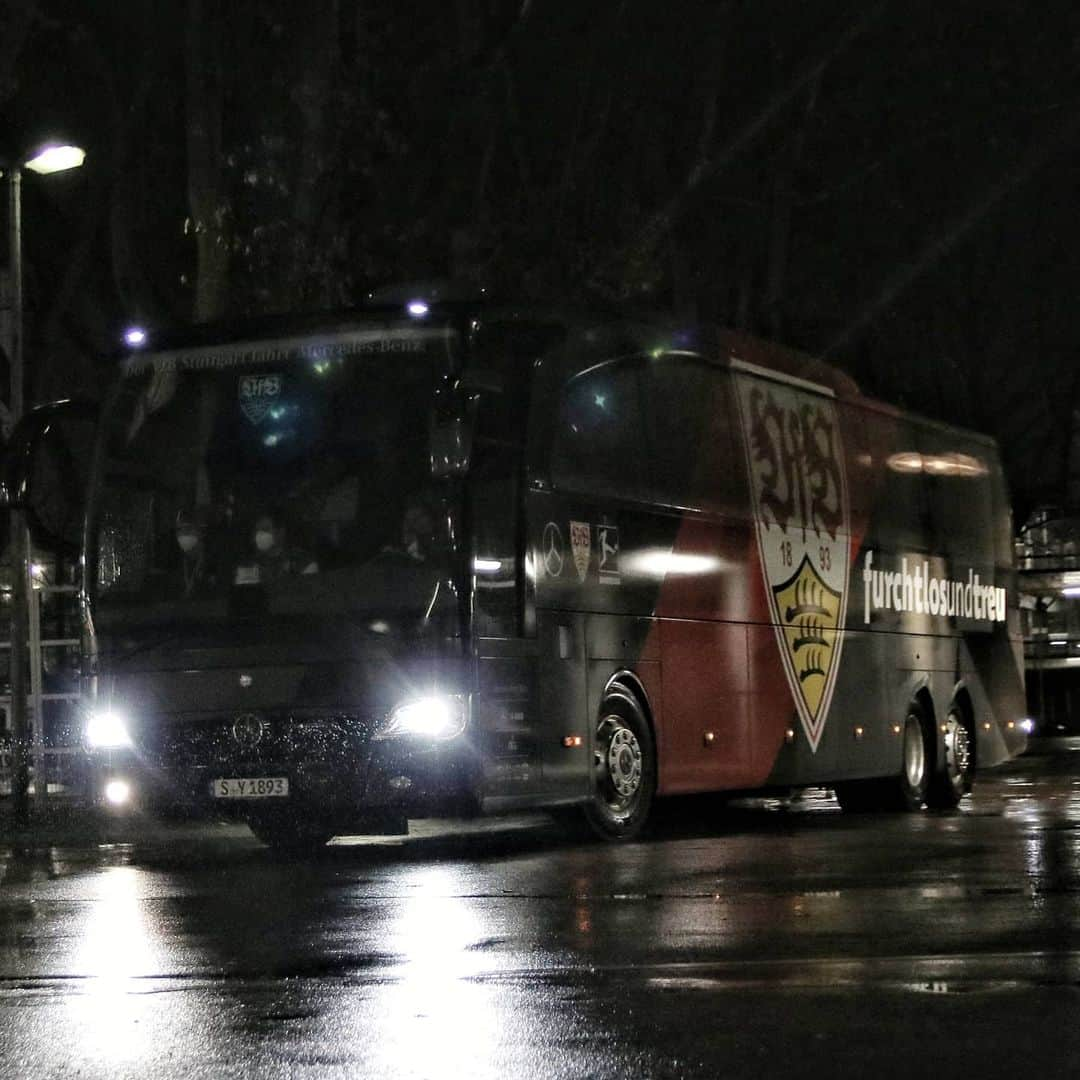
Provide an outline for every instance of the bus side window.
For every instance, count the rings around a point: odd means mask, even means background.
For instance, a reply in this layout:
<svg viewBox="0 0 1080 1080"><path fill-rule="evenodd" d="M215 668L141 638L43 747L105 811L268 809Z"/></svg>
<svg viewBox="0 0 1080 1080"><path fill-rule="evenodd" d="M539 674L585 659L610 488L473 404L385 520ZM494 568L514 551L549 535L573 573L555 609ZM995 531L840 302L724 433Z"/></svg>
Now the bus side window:
<svg viewBox="0 0 1080 1080"><path fill-rule="evenodd" d="M654 471L654 484L649 496L660 504L729 513L746 502L744 470L732 444L733 401L727 372L692 356L666 355L648 361L644 400Z"/></svg>
<svg viewBox="0 0 1080 1080"><path fill-rule="evenodd" d="M900 419L890 441L881 447L875 457L877 480L874 503L870 512L871 533L864 544L895 554L929 552L928 543L932 537L931 506L920 450L922 431L908 420Z"/></svg>
<svg viewBox="0 0 1080 1080"><path fill-rule="evenodd" d="M635 359L627 361L613 361L600 365L572 378L564 388L552 448L552 481L556 488L635 499L643 497L647 483L644 478L644 429L640 384L641 362Z"/></svg>
<svg viewBox="0 0 1080 1080"><path fill-rule="evenodd" d="M995 558L995 536L987 524L995 521L991 483L992 459L977 443L958 443L955 435L929 429L922 432L921 446L924 472L932 508L932 541L935 553L947 556L956 567L976 566L994 563Z"/></svg>

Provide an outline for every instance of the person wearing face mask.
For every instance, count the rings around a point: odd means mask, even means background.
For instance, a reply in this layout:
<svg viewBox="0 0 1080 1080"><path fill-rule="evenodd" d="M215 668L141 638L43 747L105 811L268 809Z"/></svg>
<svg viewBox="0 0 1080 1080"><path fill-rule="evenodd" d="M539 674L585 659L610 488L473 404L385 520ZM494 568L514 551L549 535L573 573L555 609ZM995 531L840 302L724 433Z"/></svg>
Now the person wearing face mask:
<svg viewBox="0 0 1080 1080"><path fill-rule="evenodd" d="M286 527L281 520L269 515L262 515L256 520L253 532L253 539L259 581L266 582L286 575L313 574L319 571L318 561L313 557L288 543Z"/></svg>
<svg viewBox="0 0 1080 1080"><path fill-rule="evenodd" d="M184 596L190 596L205 574L205 530L197 515L190 511L181 510L177 516L175 528L176 541L181 553L182 583Z"/></svg>

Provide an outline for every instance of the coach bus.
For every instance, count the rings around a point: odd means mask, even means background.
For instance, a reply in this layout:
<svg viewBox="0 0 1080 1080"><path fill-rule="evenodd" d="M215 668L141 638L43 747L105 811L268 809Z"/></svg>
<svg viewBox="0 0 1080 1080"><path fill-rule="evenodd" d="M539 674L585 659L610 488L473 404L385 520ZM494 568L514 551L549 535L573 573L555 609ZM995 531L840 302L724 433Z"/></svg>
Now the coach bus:
<svg viewBox="0 0 1080 1080"><path fill-rule="evenodd" d="M851 379L820 361L734 332L401 297L346 316L195 332L130 353L97 421L83 534L86 734L114 798L159 792L243 818L271 846L312 846L340 833L401 831L410 816L548 808L582 815L602 837L633 838L663 795L829 786L845 810L955 808L977 775L1025 746L1023 665L1007 494L992 440L915 417L861 395Z"/></svg>

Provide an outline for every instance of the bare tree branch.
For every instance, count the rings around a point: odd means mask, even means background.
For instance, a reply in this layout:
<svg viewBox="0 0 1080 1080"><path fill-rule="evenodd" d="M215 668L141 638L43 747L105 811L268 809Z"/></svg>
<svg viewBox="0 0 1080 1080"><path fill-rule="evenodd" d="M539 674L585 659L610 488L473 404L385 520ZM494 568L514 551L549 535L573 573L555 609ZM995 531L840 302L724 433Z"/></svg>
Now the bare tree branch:
<svg viewBox="0 0 1080 1080"><path fill-rule="evenodd" d="M845 51L874 25L886 8L888 0L880 0L833 39L827 47L800 67L791 77L718 152L700 157L689 172L680 190L649 218L633 239L605 262L593 275L598 278L623 262L642 259L668 234L685 213L699 189L735 161L800 92L820 77L831 62Z"/></svg>
<svg viewBox="0 0 1080 1080"><path fill-rule="evenodd" d="M1029 149L1028 153L988 187L964 210L950 221L926 243L914 258L900 266L825 349L826 355L842 350L897 300L908 287L956 246L1004 198L1025 182L1054 154L1071 144L1080 132L1080 114L1073 114L1062 126Z"/></svg>

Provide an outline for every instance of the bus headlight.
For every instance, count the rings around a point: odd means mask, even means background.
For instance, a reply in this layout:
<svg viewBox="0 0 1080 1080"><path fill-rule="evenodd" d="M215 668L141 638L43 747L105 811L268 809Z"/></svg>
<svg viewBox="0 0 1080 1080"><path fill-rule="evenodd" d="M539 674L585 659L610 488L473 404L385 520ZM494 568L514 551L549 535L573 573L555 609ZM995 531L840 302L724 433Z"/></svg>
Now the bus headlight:
<svg viewBox="0 0 1080 1080"><path fill-rule="evenodd" d="M130 802L132 793L131 786L127 780L120 778L113 778L104 787L104 798L110 805L118 807L126 805Z"/></svg>
<svg viewBox="0 0 1080 1080"><path fill-rule="evenodd" d="M115 749L132 747L132 742L126 719L122 714L112 709L97 709L90 713L85 726L85 739L87 747L91 749Z"/></svg>
<svg viewBox="0 0 1080 1080"><path fill-rule="evenodd" d="M464 730L467 718L466 697L459 695L431 695L406 701L395 707L375 735L376 740L401 736L414 736L439 740L453 739Z"/></svg>

